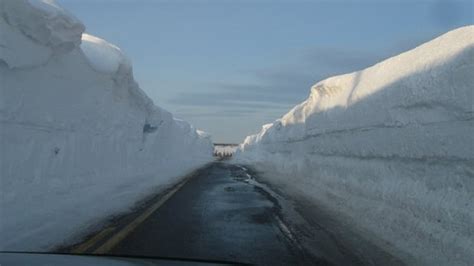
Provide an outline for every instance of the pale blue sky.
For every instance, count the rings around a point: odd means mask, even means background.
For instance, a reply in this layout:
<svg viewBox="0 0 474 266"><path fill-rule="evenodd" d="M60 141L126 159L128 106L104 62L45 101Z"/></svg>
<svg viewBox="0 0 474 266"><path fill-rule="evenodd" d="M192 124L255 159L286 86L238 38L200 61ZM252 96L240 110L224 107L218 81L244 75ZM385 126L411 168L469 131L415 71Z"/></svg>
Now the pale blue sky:
<svg viewBox="0 0 474 266"><path fill-rule="evenodd" d="M371 65L383 59L414 47L445 32L463 25L473 24L473 1L276 1L216 1L88 0L57 0L60 4L84 22L89 33L99 36L119 46L132 59L135 78L146 93L160 106L170 111L177 117L188 121L198 128L211 133L216 142L241 142L245 136L259 131L262 124L272 122L308 96L310 86L325 77L354 71Z"/></svg>

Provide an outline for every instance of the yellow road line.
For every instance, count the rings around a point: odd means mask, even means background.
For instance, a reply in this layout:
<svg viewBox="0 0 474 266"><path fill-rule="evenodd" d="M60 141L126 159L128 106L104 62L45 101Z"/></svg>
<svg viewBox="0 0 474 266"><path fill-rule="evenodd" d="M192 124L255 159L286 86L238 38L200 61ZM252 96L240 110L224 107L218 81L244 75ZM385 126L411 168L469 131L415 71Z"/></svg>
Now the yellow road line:
<svg viewBox="0 0 474 266"><path fill-rule="evenodd" d="M160 200L147 209L130 223L121 230L115 234L102 245L92 252L94 254L105 254L113 248L125 238L134 230L145 220L162 205L174 194L190 179L187 178L164 196L160 198Z"/></svg>
<svg viewBox="0 0 474 266"><path fill-rule="evenodd" d="M110 233L116 228L113 227L108 227L106 228L84 243L83 243L77 247L71 250L71 253L83 253L85 252L95 244L106 236Z"/></svg>

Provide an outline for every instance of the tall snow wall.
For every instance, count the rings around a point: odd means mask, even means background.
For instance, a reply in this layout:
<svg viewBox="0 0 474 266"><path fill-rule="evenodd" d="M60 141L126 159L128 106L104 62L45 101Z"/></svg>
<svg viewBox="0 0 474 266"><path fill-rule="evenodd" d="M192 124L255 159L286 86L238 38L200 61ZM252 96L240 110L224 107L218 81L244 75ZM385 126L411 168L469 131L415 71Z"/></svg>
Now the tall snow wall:
<svg viewBox="0 0 474 266"><path fill-rule="evenodd" d="M83 33L85 28L81 22L51 0L0 0L0 145L1 150L0 250L45 250L62 243L73 235L88 228L108 215L131 208L135 201L152 192L157 192L179 181L180 176L212 160L213 147L209 136L195 129L186 122L174 119L170 113L154 105L133 79L131 63L117 47L99 38Z"/></svg>
<svg viewBox="0 0 474 266"><path fill-rule="evenodd" d="M386 60L364 70L323 80L312 87L309 98L274 123L263 126L261 133L247 137L241 146L237 156L239 160L253 165L267 173L265 178L270 182L282 184L331 212L338 220L350 225L370 239L410 264L423 265L472 265L474 261L474 126L473 122L474 58L474 26L467 26L449 32L412 50Z"/></svg>

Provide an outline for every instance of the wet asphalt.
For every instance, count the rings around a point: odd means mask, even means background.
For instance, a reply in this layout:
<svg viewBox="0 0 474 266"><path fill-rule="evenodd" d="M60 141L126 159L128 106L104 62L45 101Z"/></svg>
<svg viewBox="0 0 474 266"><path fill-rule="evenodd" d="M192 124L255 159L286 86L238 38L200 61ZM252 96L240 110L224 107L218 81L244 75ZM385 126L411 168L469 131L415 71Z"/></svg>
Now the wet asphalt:
<svg viewBox="0 0 474 266"><path fill-rule="evenodd" d="M201 170L156 211L133 231L111 251L112 254L136 256L167 257L210 260L218 260L259 265L328 265L325 260L316 258L306 251L287 228L280 212L281 208L277 200L268 192L256 185L252 177L243 167L221 162L216 162Z"/></svg>

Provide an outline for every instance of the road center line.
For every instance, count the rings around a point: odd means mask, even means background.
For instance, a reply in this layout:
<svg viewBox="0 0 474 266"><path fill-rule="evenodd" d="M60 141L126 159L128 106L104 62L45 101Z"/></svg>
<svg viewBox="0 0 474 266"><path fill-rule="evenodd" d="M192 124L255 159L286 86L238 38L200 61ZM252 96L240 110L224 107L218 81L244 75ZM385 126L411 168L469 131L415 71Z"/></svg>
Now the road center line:
<svg viewBox="0 0 474 266"><path fill-rule="evenodd" d="M71 250L71 253L77 254L84 253L94 245L100 241L102 239L111 233L116 228L114 227L107 227L98 233L93 237L84 243L75 248Z"/></svg>
<svg viewBox="0 0 474 266"><path fill-rule="evenodd" d="M103 244L96 249L91 253L96 254L104 254L108 252L124 239L155 211L161 206L185 184L191 178L189 177L184 179L184 180L165 195L161 197L159 201L154 204L147 209L130 223L121 230L115 234Z"/></svg>

